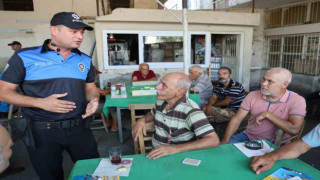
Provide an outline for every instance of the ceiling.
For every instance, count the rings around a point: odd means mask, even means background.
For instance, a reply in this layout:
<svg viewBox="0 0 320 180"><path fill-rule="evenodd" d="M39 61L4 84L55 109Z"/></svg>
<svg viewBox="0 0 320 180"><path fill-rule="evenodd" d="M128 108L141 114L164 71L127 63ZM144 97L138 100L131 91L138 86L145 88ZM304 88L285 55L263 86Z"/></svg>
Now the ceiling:
<svg viewBox="0 0 320 180"><path fill-rule="evenodd" d="M266 9L273 8L277 7L291 4L296 3L303 2L307 0L255 0L255 8L260 9ZM241 4L239 4L232 7L239 8L252 8L252 1L248 2L245 3Z"/></svg>

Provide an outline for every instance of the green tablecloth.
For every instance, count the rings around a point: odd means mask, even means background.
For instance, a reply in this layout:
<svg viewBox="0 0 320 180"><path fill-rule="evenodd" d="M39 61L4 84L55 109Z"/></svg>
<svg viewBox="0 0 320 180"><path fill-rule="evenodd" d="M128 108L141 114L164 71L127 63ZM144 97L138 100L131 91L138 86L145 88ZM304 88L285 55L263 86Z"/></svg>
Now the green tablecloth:
<svg viewBox="0 0 320 180"><path fill-rule="evenodd" d="M147 159L145 154L124 156L124 158L134 158L130 173L128 177L121 177L121 180L142 180L146 179L157 180L163 180L167 179L174 180L203 180L207 179L222 180L260 180L272 173L274 171L281 167L286 167L306 173L312 176L316 179L320 179L320 171L297 159L285 160L281 160L276 162L272 169L257 176L249 167L250 159L243 154L232 144L228 144L226 145L222 145L215 148L180 153L168 156L155 160ZM77 161L68 179L72 180L75 175L92 174L99 163L100 159L91 159L87 160L83 160ZM201 160L199 167L182 164L183 158L189 158Z"/></svg>
<svg viewBox="0 0 320 180"><path fill-rule="evenodd" d="M155 103L155 102L157 99L155 95L149 96L132 96L132 86L130 85L126 85L127 98L111 99L111 95L109 94L106 95L106 101L103 108L103 111L106 117L108 114L108 107L123 107L128 108L129 106L129 104L133 104L150 103ZM189 97L191 99L197 103L198 105L200 101L200 97L196 94L190 94Z"/></svg>

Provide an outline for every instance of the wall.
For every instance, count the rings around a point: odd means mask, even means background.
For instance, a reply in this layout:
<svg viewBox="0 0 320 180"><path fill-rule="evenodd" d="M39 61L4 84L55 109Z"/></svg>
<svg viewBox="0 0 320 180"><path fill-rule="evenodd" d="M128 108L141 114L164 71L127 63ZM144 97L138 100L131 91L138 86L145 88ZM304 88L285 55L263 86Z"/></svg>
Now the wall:
<svg viewBox="0 0 320 180"><path fill-rule="evenodd" d="M49 0L33 0L34 6L34 11L0 11L0 71L1 73L5 65L14 52L12 51L10 46L6 45L14 40L21 42L23 47L28 47L42 45L43 41L51 37L49 30L49 22L53 15L58 12L63 11L74 11L81 16L89 16L94 17L96 14L96 6L95 1L89 0L82 0L81 3L75 3L79 1L67 0L57 0L53 1ZM94 38L94 32L85 32L85 38L81 47L80 46L80 50L88 54L90 53L90 49L92 45ZM93 26L93 19L91 20L85 20L86 23L90 23L91 26ZM25 29L29 29L33 33L28 33L21 31Z"/></svg>
<svg viewBox="0 0 320 180"><path fill-rule="evenodd" d="M134 8L143 9L158 9L158 3L154 0L134 0Z"/></svg>
<svg viewBox="0 0 320 180"><path fill-rule="evenodd" d="M116 9L112 14L97 18L95 23L97 43L98 63L99 70L105 74L101 76L102 87L109 78L109 74L116 74L120 75L132 72L132 70L109 70L104 68L102 37L102 30L143 30L156 31L163 30L182 31L182 25L173 17L165 11L161 10L152 10L120 9ZM238 34L242 36L241 44L243 51L241 59L243 59L241 66L242 77L241 81L248 91L249 88L252 50L252 42L253 26L259 25L259 14L243 13L230 13L206 11L189 11L188 14L189 28L188 26L189 31L207 31L214 34ZM158 74L168 73L169 69L153 69ZM181 11L173 11L176 15L181 16ZM184 71L181 69L170 69L172 71Z"/></svg>

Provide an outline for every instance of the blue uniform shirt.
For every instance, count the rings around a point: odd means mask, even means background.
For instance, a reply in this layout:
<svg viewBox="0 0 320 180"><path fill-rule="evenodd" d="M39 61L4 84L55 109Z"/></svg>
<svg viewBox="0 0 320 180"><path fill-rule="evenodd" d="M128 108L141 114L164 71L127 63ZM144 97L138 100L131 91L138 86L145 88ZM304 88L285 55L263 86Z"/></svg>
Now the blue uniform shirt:
<svg viewBox="0 0 320 180"><path fill-rule="evenodd" d="M91 62L91 58L77 49L73 49L70 55L64 60L62 56L56 51L50 49L47 45L50 41L46 40L42 46L27 48L17 51L8 62L9 66L4 73L1 80L11 83L20 85L21 89L26 96L44 98L54 94L59 94L68 93L68 95L59 99L75 102L76 109L68 113L59 113L49 112L42 109L25 107L22 108L22 113L27 116L35 120L44 121L64 120L65 119L80 118L83 113L84 115L87 102L85 92L85 84L94 82L95 73Z"/></svg>

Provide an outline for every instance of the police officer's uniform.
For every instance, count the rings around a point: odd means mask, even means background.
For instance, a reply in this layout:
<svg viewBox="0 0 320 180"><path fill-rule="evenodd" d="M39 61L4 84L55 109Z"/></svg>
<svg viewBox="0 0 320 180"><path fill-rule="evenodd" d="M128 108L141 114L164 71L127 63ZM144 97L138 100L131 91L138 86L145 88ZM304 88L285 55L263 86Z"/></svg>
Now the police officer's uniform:
<svg viewBox="0 0 320 180"><path fill-rule="evenodd" d="M22 111L23 115L32 119L32 130L35 142L35 149L29 147L28 150L32 163L40 179L53 180L63 179L62 158L62 151L65 150L70 154L71 158L74 162L81 159L95 158L99 157L97 146L90 128L90 118L82 119L81 115L85 114L87 103L85 91L85 84L94 82L95 73L91 62L91 58L81 52L77 49L73 49L70 55L65 59L56 51L50 49L47 44L51 42L47 39L42 46L30 48L26 48L16 52L8 62L9 66L3 75L1 80L15 84L19 84L23 92L27 96L44 98L54 94L62 94L68 92L67 96L58 99L75 102L76 108L67 113L58 113L50 112L37 108L22 107Z"/></svg>

